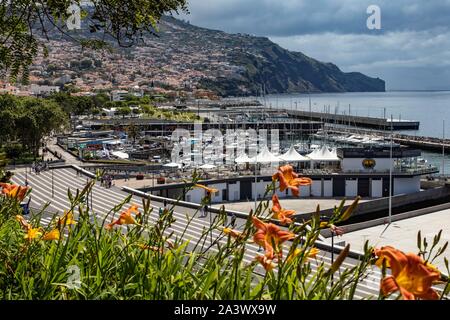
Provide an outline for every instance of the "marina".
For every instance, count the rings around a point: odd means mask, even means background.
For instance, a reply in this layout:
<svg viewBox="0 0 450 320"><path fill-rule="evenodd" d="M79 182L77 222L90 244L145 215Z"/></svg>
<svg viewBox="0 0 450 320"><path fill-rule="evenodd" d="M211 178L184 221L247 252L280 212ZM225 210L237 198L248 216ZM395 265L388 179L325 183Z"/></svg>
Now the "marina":
<svg viewBox="0 0 450 320"><path fill-rule="evenodd" d="M401 130L418 130L420 126L420 121L404 120L392 120L385 118L364 117L345 114L336 114L320 112L314 112L291 110L284 110L294 118L305 120L305 119L309 119L312 121L322 121L322 122L360 127L365 128L369 128L381 130L390 130L391 128L396 131Z"/></svg>
<svg viewBox="0 0 450 320"><path fill-rule="evenodd" d="M359 128L352 128L348 127L344 128L338 128L327 125L325 130L317 133L314 137L327 140L351 144L378 144L385 145L389 144L390 136L391 136L390 132L382 131L367 130ZM450 151L450 139L446 139L431 137L427 137L393 133L392 136L393 141L397 144L419 148L419 149L440 152L442 152L443 147L446 151Z"/></svg>

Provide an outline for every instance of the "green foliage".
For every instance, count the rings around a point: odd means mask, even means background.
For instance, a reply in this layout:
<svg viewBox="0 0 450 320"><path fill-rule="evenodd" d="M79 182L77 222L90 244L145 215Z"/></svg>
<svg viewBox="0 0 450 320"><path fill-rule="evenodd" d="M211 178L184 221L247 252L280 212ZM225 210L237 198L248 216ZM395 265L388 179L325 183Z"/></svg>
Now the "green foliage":
<svg viewBox="0 0 450 320"><path fill-rule="evenodd" d="M11 144L6 145L4 149L5 149L6 155L9 159L14 159L19 157L23 152L23 146L20 144L15 143L11 143Z"/></svg>
<svg viewBox="0 0 450 320"><path fill-rule="evenodd" d="M33 98L21 98L8 95L0 95L0 119L3 128L0 132L0 142L7 145L6 152L9 158L14 158L24 151L23 149L32 151L36 156L43 137L50 135L54 131L58 132L67 125L67 117L60 106L52 100ZM20 144L13 144L14 141L20 141Z"/></svg>
<svg viewBox="0 0 450 320"><path fill-rule="evenodd" d="M313 300L353 299L356 287L366 278L374 261L372 249L366 244L365 253L356 266L349 268L343 263L349 253L348 246L337 256L333 264L326 264L320 260L313 261L309 256L321 231L320 214L303 223L289 226L289 231L297 235L283 259L279 259L276 269L265 272L257 263L244 260L244 253L256 230L251 221L252 215L267 220L268 202L260 203L256 211L250 214L239 239L221 232L225 217L223 212L215 215L210 226L204 228L199 237L190 241L184 240L170 228L175 221L174 205L163 212L156 220L149 200L143 200L136 225L118 226L109 231L104 228L132 200L130 195L116 206L102 219L97 218L88 208L88 200L95 181L90 181L85 187L74 194L68 191L68 197L77 222L75 226L58 226L58 215L53 215L49 224L42 223L46 208L39 212L35 212L29 223L36 228L40 226L43 234L58 228L63 238L58 241L44 241L41 236L31 241L24 239L25 232L15 217L19 211L18 201L0 196L0 299L15 299L66 300L78 299L189 300L221 299L234 300L304 299ZM79 286L71 287L70 278L74 267L80 271ZM338 207L331 220L338 222L345 215ZM193 217L188 216L183 234L192 226ZM192 183L198 182L198 176L194 175ZM439 234L432 243L439 242ZM98 171L97 180L102 175ZM202 201L208 203L206 198Z"/></svg>
<svg viewBox="0 0 450 320"><path fill-rule="evenodd" d="M93 65L93 64L92 60L88 59L83 59L82 61L81 59L80 65L80 69L84 70L85 69L91 69Z"/></svg>
<svg viewBox="0 0 450 320"><path fill-rule="evenodd" d="M54 93L50 98L61 106L64 111L68 114L81 115L98 114L97 110L101 108L106 106L109 101L109 96L103 93L98 94L94 96L73 96L66 92L61 92L57 93Z"/></svg>
<svg viewBox="0 0 450 320"><path fill-rule="evenodd" d="M127 116L131 114L131 108L127 106L123 106L125 107L120 107L117 111L116 113L124 118L126 117L124 116Z"/></svg>
<svg viewBox="0 0 450 320"><path fill-rule="evenodd" d="M129 138L133 139L134 144L135 143L137 138L140 136L139 127L133 124L130 124L126 129L127 135L128 133Z"/></svg>

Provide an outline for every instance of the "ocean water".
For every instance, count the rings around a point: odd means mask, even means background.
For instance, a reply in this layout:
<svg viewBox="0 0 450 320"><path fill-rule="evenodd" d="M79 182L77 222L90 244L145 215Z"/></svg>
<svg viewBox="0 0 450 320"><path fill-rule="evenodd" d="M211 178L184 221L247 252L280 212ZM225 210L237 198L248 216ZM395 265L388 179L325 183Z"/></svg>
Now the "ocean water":
<svg viewBox="0 0 450 320"><path fill-rule="evenodd" d="M294 109L309 111L309 98L311 98L311 110L317 112L322 112L328 108L332 113L347 114L363 116L382 118L386 115L386 118L390 118L406 120L415 120L420 121L420 129L417 131L406 131L407 134L435 137L443 137L443 120L445 120L445 134L447 138L450 137L450 91L424 92L420 92L392 91L394 92L376 93L349 93L315 94L272 95L266 96L265 103L267 107L278 108ZM265 99L259 99L263 102Z"/></svg>
<svg viewBox="0 0 450 320"><path fill-rule="evenodd" d="M412 135L450 138L450 91L423 92L411 91L393 91L382 93L338 93L316 94L298 94L270 95L261 100L267 107L309 111L309 99L311 99L311 110L317 112L322 112L328 109L331 113L346 114L382 118L384 117L405 120L415 120L420 121L420 128L416 131L404 131L404 133ZM424 152L423 156L429 163L435 165L442 171L442 153ZM445 154L444 166L445 174L450 174L450 154Z"/></svg>

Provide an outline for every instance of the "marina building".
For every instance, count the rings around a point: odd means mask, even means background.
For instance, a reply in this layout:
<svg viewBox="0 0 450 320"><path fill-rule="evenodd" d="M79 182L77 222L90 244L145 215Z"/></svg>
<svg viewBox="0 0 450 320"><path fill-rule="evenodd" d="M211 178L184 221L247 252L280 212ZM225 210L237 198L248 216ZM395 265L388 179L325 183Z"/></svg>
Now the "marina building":
<svg viewBox="0 0 450 320"><path fill-rule="evenodd" d="M301 169L299 173L313 180L313 185L301 187L300 197L307 198L339 198L344 197L351 198L359 196L366 198L380 198L389 196L390 179L392 175L392 196L417 193L421 191L420 180L422 176L437 173L438 169L420 161L421 151L402 147L392 148L392 158L390 148L372 147L370 148L339 148L333 152L329 150L329 154L322 150L315 153L316 157L321 154L325 158L312 160L308 169ZM257 195L258 199L264 198L266 187L272 182L272 177L266 173L271 171L266 169L264 174L250 175L250 170L247 176L224 177L219 179L201 181L206 185L219 190L212 198L212 203L217 203L253 200ZM199 203L205 195L204 190L196 189L185 192L186 183L171 183L145 189L155 195L172 198L180 198L188 202ZM278 192L278 196L282 198L291 197L290 192ZM332 158L334 153L338 155L336 159Z"/></svg>

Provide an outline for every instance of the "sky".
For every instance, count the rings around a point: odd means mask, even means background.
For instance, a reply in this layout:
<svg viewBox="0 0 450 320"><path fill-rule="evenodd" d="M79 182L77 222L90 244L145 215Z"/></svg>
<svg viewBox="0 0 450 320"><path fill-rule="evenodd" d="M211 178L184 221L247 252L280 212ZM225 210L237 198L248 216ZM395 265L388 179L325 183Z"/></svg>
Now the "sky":
<svg viewBox="0 0 450 320"><path fill-rule="evenodd" d="M359 71L370 76L385 79L387 90L450 90L450 0L207 0L188 0L190 13L182 18L198 26L234 33L244 33L267 37L287 49L301 52L321 61L334 63L346 72ZM380 8L381 29L369 29L366 22L373 12L367 14L367 8L373 4Z"/></svg>

